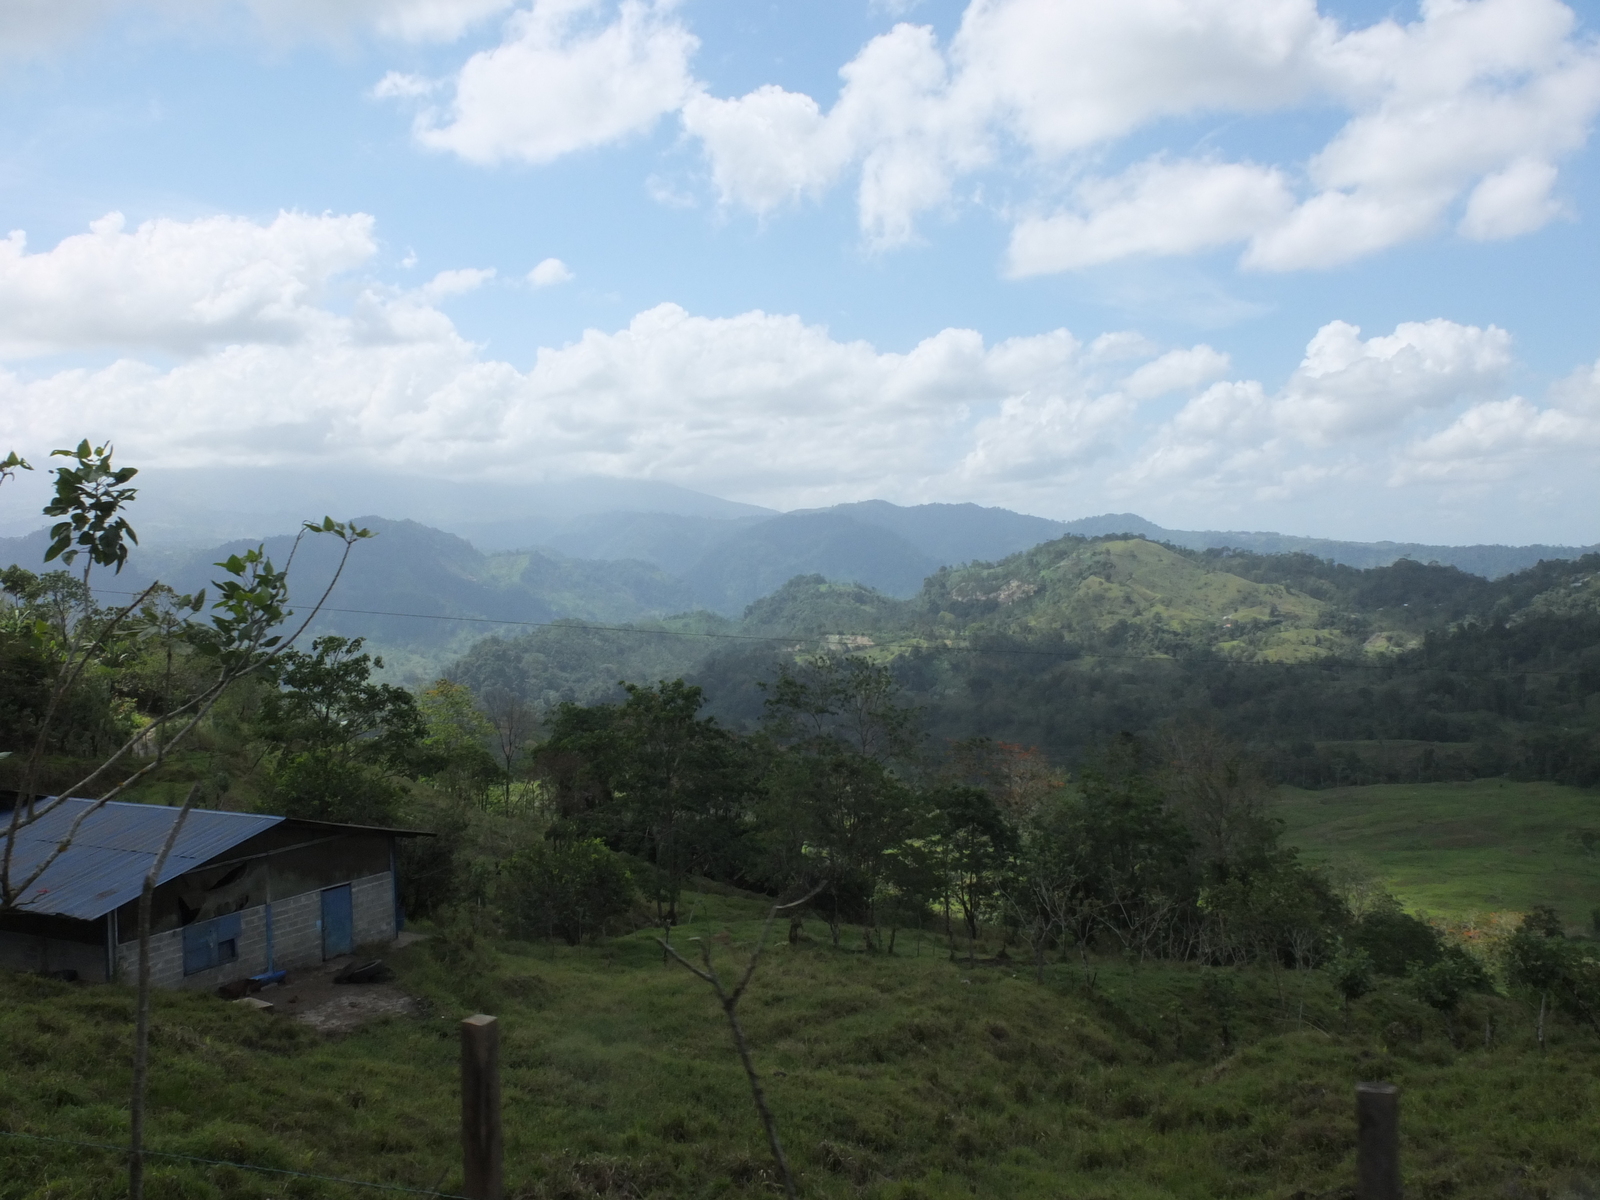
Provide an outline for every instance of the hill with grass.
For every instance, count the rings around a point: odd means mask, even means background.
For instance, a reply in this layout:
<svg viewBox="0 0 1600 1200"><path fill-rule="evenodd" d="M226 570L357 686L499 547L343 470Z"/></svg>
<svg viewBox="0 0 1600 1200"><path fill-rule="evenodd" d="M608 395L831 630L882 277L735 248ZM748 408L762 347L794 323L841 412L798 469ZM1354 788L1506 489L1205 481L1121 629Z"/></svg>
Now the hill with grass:
<svg viewBox="0 0 1600 1200"><path fill-rule="evenodd" d="M1600 1180L1600 1154L1587 1117L1600 1103L1600 1040L1589 1030L1552 1020L1544 1054L1535 1045L1536 1014L1520 1000L1476 995L1444 1017L1392 979L1346 1009L1322 971L1180 967L1073 956L1047 965L1041 981L989 941L970 964L934 930L903 932L893 955L832 946L814 921L793 942L770 946L739 1012L802 1197L952 1200L976 1196L1251 1198L1354 1195L1354 1084L1375 1077L1402 1087L1402 1156L1406 1194L1481 1199L1587 1196ZM174 1157L154 1159L151 1195L261 1199L286 1195L337 1200L372 1193L327 1178L460 1194L457 1022L476 1011L500 1017L507 1195L532 1200L771 1196L776 1174L721 1012L705 985L664 959L648 930L573 948L498 940L462 941L459 931L433 928L431 938L389 957L416 1008L334 1037L293 1020L295 981L266 993L279 1011L256 1013L203 994L155 997L149 1147ZM132 990L0 974L0 1197L112 1199L124 1185ZM762 902L702 892L675 940L701 939L723 972L738 968L761 930Z"/></svg>

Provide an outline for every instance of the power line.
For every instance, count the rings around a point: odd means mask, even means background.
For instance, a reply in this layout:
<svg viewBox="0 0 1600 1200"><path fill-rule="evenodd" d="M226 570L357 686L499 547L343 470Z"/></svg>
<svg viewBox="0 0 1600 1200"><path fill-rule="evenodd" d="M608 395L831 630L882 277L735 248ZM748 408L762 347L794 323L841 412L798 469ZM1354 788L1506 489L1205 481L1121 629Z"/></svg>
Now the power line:
<svg viewBox="0 0 1600 1200"><path fill-rule="evenodd" d="M443 1200L467 1200L467 1198L454 1194L396 1184L376 1183L294 1170L212 1159L179 1153L148 1150L141 1152L146 1156L163 1158L264 1173L338 1183L350 1186L443 1198ZM125 1155L131 1154L130 1148L116 1145L37 1135L5 1130L0 1130L0 1136L27 1140L103 1150Z"/></svg>

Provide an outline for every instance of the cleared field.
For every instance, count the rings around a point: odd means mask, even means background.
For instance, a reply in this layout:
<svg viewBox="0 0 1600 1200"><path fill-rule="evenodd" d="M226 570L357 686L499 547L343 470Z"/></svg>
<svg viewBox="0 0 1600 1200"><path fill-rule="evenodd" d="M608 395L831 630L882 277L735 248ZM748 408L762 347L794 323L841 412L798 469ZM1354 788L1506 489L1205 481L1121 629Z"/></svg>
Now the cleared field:
<svg viewBox="0 0 1600 1200"><path fill-rule="evenodd" d="M902 937L897 955L863 953L855 935L837 950L816 922L803 942L774 945L742 1007L753 1051L806 1200L968 1200L972 1197L1197 1200L1353 1195L1354 1083L1389 1078L1405 1089L1402 1132L1407 1195L1464 1199L1591 1197L1600 1183L1600 1151L1591 1120L1600 1102L1600 1041L1592 1030L1553 1019L1545 1055L1534 1046L1535 1011L1515 999L1472 995L1454 1018L1426 1009L1395 979L1344 1012L1323 972L1213 969L1111 961L1051 963L1043 985L1015 963L952 961L939 939ZM690 1200L780 1195L729 1034L705 985L670 965L643 931L591 948L422 942L395 955L401 985L426 1001L419 1015L384 1017L348 1036L324 1036L284 1016L247 1012L209 996L159 995L154 1012L151 1135L156 1150L459 1194L457 1021L476 1009L502 1018L508 1200ZM126 1174L117 1154L5 1134L105 1143L126 1138L131 992L0 974L0 1200L119 1200ZM168 1158L154 1169L151 1200L342 1200L383 1195L334 1182ZM705 937L728 967L758 930L759 904L706 895L679 938Z"/></svg>
<svg viewBox="0 0 1600 1200"><path fill-rule="evenodd" d="M1460 783L1381 785L1311 791L1283 788L1279 815L1285 822L1286 844L1299 846L1306 861L1327 863L1345 860L1370 867L1409 907L1435 915L1457 918L1496 911L1525 911L1536 903L1553 905L1570 925L1588 928L1600 900L1600 791L1543 783L1491 779Z"/></svg>

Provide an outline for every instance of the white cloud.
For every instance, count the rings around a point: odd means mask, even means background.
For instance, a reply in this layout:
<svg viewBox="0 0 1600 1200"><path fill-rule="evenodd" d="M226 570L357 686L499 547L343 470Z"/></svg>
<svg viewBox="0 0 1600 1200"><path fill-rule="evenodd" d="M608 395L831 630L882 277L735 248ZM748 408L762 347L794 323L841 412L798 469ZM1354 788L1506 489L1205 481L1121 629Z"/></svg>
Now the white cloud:
<svg viewBox="0 0 1600 1200"><path fill-rule="evenodd" d="M1484 329L1437 318L1429 321L1401 323L1392 335L1361 340L1359 328L1340 320L1319 328L1275 408L1275 422L1282 431L1304 441L1330 441L1392 428L1420 410L1441 407L1461 398L1477 395L1499 384L1511 360L1509 334L1493 326Z"/></svg>
<svg viewBox="0 0 1600 1200"><path fill-rule="evenodd" d="M1123 490L1162 487L1203 491L1238 490L1279 497L1294 489L1360 473L1364 466L1389 457L1380 439L1430 411L1483 396L1499 385L1510 362L1510 338L1504 331L1435 320L1399 324L1393 334L1363 340L1357 327L1338 320L1324 325L1311 340L1301 363L1275 396L1256 380L1217 382L1186 403L1116 477Z"/></svg>
<svg viewBox="0 0 1600 1200"><path fill-rule="evenodd" d="M1462 235L1475 240L1499 240L1531 233L1563 213L1563 206L1550 195L1559 175L1554 164L1524 157L1504 169L1487 176L1474 188L1459 226Z"/></svg>
<svg viewBox="0 0 1600 1200"><path fill-rule="evenodd" d="M1445 429L1416 440L1398 455L1389 481L1397 486L1416 482L1485 485L1559 464L1592 474L1593 455L1600 450L1600 364L1579 371L1552 391L1552 403L1542 408L1519 396L1472 405Z"/></svg>
<svg viewBox="0 0 1600 1200"><path fill-rule="evenodd" d="M427 108L416 119L415 135L421 144L484 165L510 160L536 164L647 131L664 115L680 108L696 88L688 64L699 42L672 15L672 0L621 0L614 10L602 0L536 0L509 20L504 40L496 47L472 55L451 81L452 101L443 111ZM379 85L389 95L421 95L427 85L405 77L389 77Z"/></svg>
<svg viewBox="0 0 1600 1200"><path fill-rule="evenodd" d="M463 268L442 271L420 289L421 297L429 303L435 303L443 299L468 293L476 290L494 278L496 274L495 269Z"/></svg>
<svg viewBox="0 0 1600 1200"><path fill-rule="evenodd" d="M7 0L0 7L0 58L16 58L37 54L79 37L102 22L107 15L122 4L124 0Z"/></svg>
<svg viewBox="0 0 1600 1200"><path fill-rule="evenodd" d="M668 303L642 313L617 332L589 331L568 347L541 349L531 370L484 359L433 302L485 281L488 271L447 271L414 292L366 289L346 317L325 311L285 340L266 327L166 369L131 357L101 368L58 371L38 378L0 374L0 441L25 449L92 431L115 440L126 457L153 465L350 461L451 473L600 474L670 480L776 502L805 503L876 492L905 496L958 476L976 424L1005 407L1008 421L1042 412L1058 441L1069 418L1060 416L1086 395L1093 363L1065 330L988 346L975 331L947 328L903 353L880 352L864 342L842 342L792 316L750 312L727 318L703 318ZM1007 472L1003 446L990 435L979 475ZM70 305L55 312L57 343L68 338Z"/></svg>
<svg viewBox="0 0 1600 1200"><path fill-rule="evenodd" d="M1294 196L1280 171L1251 165L1204 162L1167 162L1158 159L1141 163L1115 178L1090 180L1078 186L1077 195L1081 215L1071 213L1023 219L1015 226L1008 253L1009 274L1020 276L1060 272L1134 256L1183 254L1245 240L1256 230L1281 218L1294 207Z"/></svg>
<svg viewBox="0 0 1600 1200"><path fill-rule="evenodd" d="M226 216L191 221L151 220L129 231L120 212L93 221L87 233L70 236L48 251L28 254L25 233L16 230L0 244L0 354L13 357L99 347L148 347L184 353L227 341L293 340L326 321L328 315L314 306L322 288L333 277L367 261L377 251L370 215L327 216L282 213L268 225Z"/></svg>
<svg viewBox="0 0 1600 1200"><path fill-rule="evenodd" d="M267 225L236 218L147 223L130 232L114 215L52 250L29 256L19 235L0 244L0 317L12 354L117 346L134 352L110 365L64 369L16 366L0 374L0 444L32 455L86 434L115 441L128 460L146 464L352 464L441 474L555 478L591 474L663 480L784 507L877 496L907 502L958 497L1072 516L1122 504L1191 526L1224 509L1306 496L1388 520L1395 487L1445 496L1495 480L1566 496L1591 496L1593 455L1600 446L1600 364L1573 377L1540 405L1502 392L1512 350L1505 331L1436 320L1403 323L1375 337L1337 320L1317 330L1297 368L1279 386L1228 378L1229 356L1208 344L1165 349L1128 330L1081 341L1065 329L988 344L975 330L944 328L900 354L835 336L794 316L755 311L712 319L663 303L613 331L589 330L569 345L541 349L527 371L490 358L460 334L437 304L495 278L489 269L457 268L411 290L357 283L347 312L334 311L316 297L332 278L375 254L370 217L282 215ZM1176 412L1150 430L1164 397L1176 395ZM174 350L184 357L164 366L151 358Z"/></svg>
<svg viewBox="0 0 1600 1200"><path fill-rule="evenodd" d="M512 6L513 0L246 0L250 10L269 34L299 40L311 32L336 37L351 29L369 28L383 36L410 42L448 42L457 40L472 27Z"/></svg>
<svg viewBox="0 0 1600 1200"><path fill-rule="evenodd" d="M561 259L552 257L544 259L528 272L527 279L534 288L542 288L562 284L574 279L575 275Z"/></svg>
<svg viewBox="0 0 1600 1200"><path fill-rule="evenodd" d="M732 101L696 94L683 109L684 128L703 142L721 199L763 214L791 201L813 197L835 183L848 168L859 168L858 201L862 229L871 243L886 247L912 240L915 215L948 202L953 174L979 166L991 153L981 134L981 120L962 99L951 95L947 66L929 29L902 24L874 39L839 73L845 82L837 102L825 115L812 98L768 85Z"/></svg>
<svg viewBox="0 0 1600 1200"><path fill-rule="evenodd" d="M1122 382L1120 390L1137 400L1147 400L1178 391L1188 391L1225 373L1231 365L1230 357L1203 343L1188 349L1170 351L1135 370Z"/></svg>
<svg viewBox="0 0 1600 1200"><path fill-rule="evenodd" d="M1075 202L1063 212L1023 204L1007 261L1013 275L1057 272L1132 256L1186 254L1227 244L1245 244L1244 266L1270 271L1333 266L1442 229L1463 202L1459 231L1470 238L1513 237L1540 227L1562 211L1551 195L1559 160L1581 146L1600 108L1600 46L1577 33L1573 11L1556 0L1424 0L1418 20L1346 30L1309 0L1124 0L1114 4L1060 3L1056 0L971 0L955 38L942 48L929 29L903 25L869 43L840 71L845 83L833 108L769 85L732 100L697 93L684 108L684 126L704 147L721 200L761 213L818 195L855 173L862 228L871 244L913 241L918 214L949 203L959 178L997 163L1026 186L1041 180L1046 197L1068 185ZM1217 114L1268 115L1331 107L1349 118L1330 140L1277 164L1152 158L1113 177L1082 179L1083 170L1123 140L1164 120Z"/></svg>
<svg viewBox="0 0 1600 1200"><path fill-rule="evenodd" d="M448 42L457 40L471 28L511 7L515 0L5 0L0 5L0 58L34 55L55 49L90 33L118 14L130 14L147 34L164 26L169 30L227 27L242 10L252 18L255 28L273 40L283 42L342 39L357 31L370 31L382 37L409 42Z"/></svg>

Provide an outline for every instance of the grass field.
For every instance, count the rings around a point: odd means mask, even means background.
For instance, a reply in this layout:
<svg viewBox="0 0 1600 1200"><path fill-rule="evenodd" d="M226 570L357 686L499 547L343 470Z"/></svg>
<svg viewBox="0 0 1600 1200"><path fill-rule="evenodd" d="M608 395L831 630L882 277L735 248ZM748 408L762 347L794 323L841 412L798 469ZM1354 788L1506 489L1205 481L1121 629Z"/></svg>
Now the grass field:
<svg viewBox="0 0 1600 1200"><path fill-rule="evenodd" d="M1497 911L1525 911L1537 903L1555 906L1570 926L1588 928L1600 900L1600 791L1544 783L1486 779L1465 783L1366 786L1312 791L1284 788L1279 814L1286 823L1285 842L1300 847L1307 861L1326 863L1342 859L1368 865L1409 908L1450 919Z"/></svg>
<svg viewBox="0 0 1600 1200"><path fill-rule="evenodd" d="M805 1197L950 1198L1342 1197L1353 1195L1353 1084L1380 1077L1402 1084L1408 1196L1588 1198L1599 1184L1600 1038L1557 1021L1544 1056L1532 1044L1533 1014L1511 999L1475 997L1450 1021L1387 984L1344 1016L1320 974L1150 966L1051 964L1045 984L1006 962L966 966L933 937L902 936L895 957L830 946L818 925L808 940L773 946L743 1006L750 1037ZM670 965L643 931L593 948L505 945L475 969L421 942L395 957L403 984L427 1001L424 1015L388 1018L342 1038L321 1037L283 1017L246 1012L208 996L162 995L155 1014L152 1147L199 1156L439 1190L458 1191L457 1020L477 1009L502 1017L509 1195L515 1198L772 1196L773 1173L724 1024L704 985ZM0 975L0 1130L104 1143L125 1138L132 996L127 990ZM0 1200L108 1200L123 1195L123 1166L112 1154L0 1137ZM171 1162L157 1168L151 1200L256 1200L384 1195L320 1181ZM758 929L759 905L735 898L701 897L683 938L705 937L729 963ZM1485 1051L1481 1030L1494 1017L1496 1047Z"/></svg>

